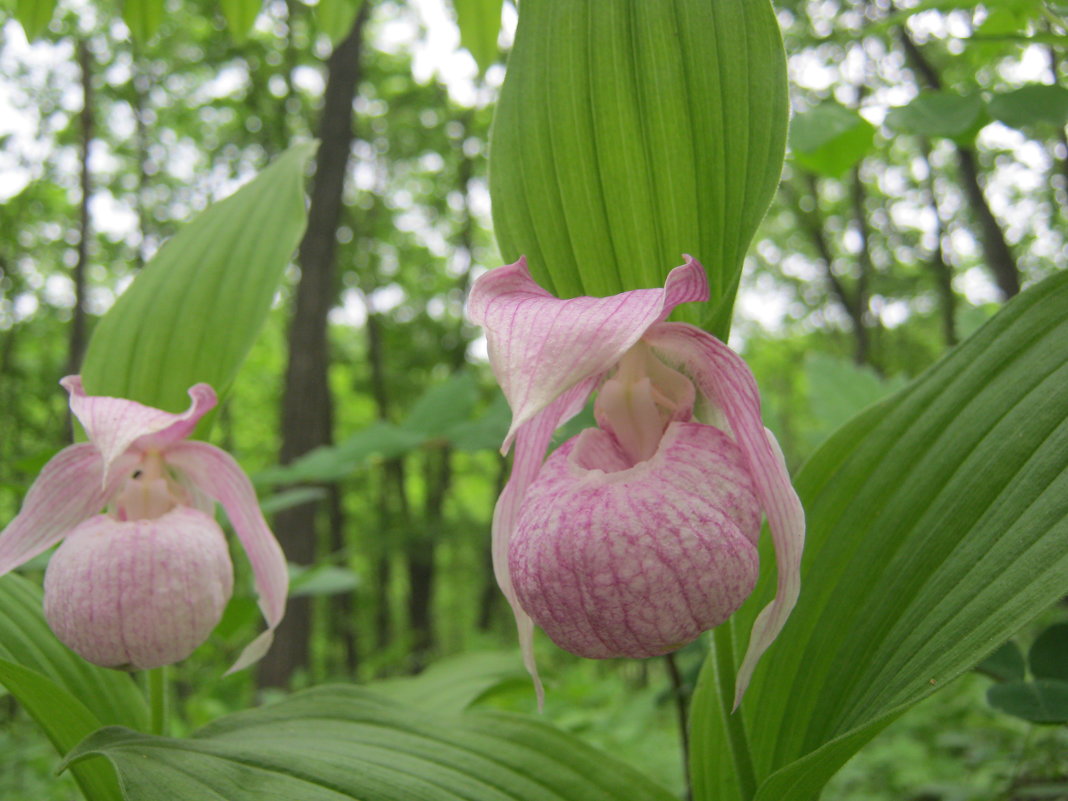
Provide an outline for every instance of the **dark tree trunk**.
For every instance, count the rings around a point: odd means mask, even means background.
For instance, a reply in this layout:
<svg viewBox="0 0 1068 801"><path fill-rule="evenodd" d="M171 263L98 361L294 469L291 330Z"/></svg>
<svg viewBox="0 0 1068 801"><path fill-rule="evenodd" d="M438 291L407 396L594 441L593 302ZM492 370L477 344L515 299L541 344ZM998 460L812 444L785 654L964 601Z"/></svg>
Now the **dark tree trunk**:
<svg viewBox="0 0 1068 801"><path fill-rule="evenodd" d="M946 260L943 243L944 237L944 228L935 190L933 169L930 163L930 144L924 140L922 148L924 158L927 163L927 175L926 186L928 203L935 220L935 242L928 263L934 279L939 298L939 305L942 324L943 338L947 348L957 344L956 317L957 297L952 286L953 270Z"/></svg>
<svg viewBox="0 0 1068 801"><path fill-rule="evenodd" d="M974 148L957 143L956 148L961 184L979 230L979 237L986 262L1004 298L1008 299L1020 291L1019 268L1001 227L990 207L980 182L977 155ZM921 49L912 39L906 29L899 28L899 38L908 61L927 88L935 90L942 89L941 77Z"/></svg>
<svg viewBox="0 0 1068 801"><path fill-rule="evenodd" d="M83 97L83 108L80 114L81 151L80 156L80 180L81 196L79 210L79 233L77 249L77 257L72 274L75 298L70 332L67 374L78 374L86 346L86 313L85 309L86 275L91 234L89 206L92 192L89 161L93 135L93 111L92 58L87 42L83 39L77 43L77 55L80 68Z"/></svg>
<svg viewBox="0 0 1068 801"><path fill-rule="evenodd" d="M370 4L365 3L348 36L339 44L328 60L326 89L319 129L320 144L312 186L308 227L299 248L298 258L301 271L289 333L289 354L282 407L282 439L281 462L285 464L315 448L332 442L332 406L328 383L327 316L336 299L335 260L336 232L342 209L342 197L353 137L353 102L358 85L362 32ZM259 679L262 686L286 686L295 670L308 666L311 608L308 598L290 599L286 617L277 631L275 645L260 664ZM318 503L309 503L280 512L275 518L275 531L289 560L299 564L312 564L316 558Z"/></svg>

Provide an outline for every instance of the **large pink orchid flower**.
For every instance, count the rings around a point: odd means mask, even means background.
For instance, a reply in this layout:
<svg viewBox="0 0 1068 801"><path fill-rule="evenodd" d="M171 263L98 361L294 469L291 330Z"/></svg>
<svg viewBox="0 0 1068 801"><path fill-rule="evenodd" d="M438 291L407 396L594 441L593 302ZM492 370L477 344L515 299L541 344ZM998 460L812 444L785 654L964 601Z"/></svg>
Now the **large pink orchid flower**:
<svg viewBox="0 0 1068 801"><path fill-rule="evenodd" d="M757 617L736 682L737 705L759 659L779 633L798 598L805 518L774 437L762 424L757 386L745 362L718 339L692 325L664 322L678 304L709 299L706 274L696 259L688 258L669 274L663 289L641 289L603 298L558 299L535 283L524 260L485 273L473 284L468 307L469 319L484 327L491 364L514 415L502 452L516 444L512 474L496 505L493 523L493 561L497 579L515 614L525 661L542 696L531 649L534 623L561 647L585 657L648 657L673 651L726 620L750 594L758 575L757 543L763 514L768 520L777 560L777 596ZM582 409L594 389L597 427L584 430L544 459L555 429Z"/></svg>
<svg viewBox="0 0 1068 801"><path fill-rule="evenodd" d="M58 638L87 660L103 666L146 669L181 661L206 639L219 620L232 591L232 568L226 541L212 514L215 501L221 504L250 560L268 629L247 646L230 672L247 667L263 656L284 613L288 581L285 556L261 514L252 484L231 455L207 443L187 441L201 417L218 403L214 390L203 382L190 388L191 405L185 413L173 414L120 398L86 395L80 377L71 375L60 383L69 391L71 409L86 431L89 442L66 447L47 463L30 489L21 510L0 535L0 576L63 540L49 562L45 578L45 616Z"/></svg>

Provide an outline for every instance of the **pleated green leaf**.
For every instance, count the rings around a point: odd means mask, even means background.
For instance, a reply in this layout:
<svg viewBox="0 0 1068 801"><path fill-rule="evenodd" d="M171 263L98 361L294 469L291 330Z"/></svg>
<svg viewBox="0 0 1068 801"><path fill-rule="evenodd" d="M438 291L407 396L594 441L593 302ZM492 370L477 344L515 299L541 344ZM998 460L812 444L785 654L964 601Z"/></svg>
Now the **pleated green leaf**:
<svg viewBox="0 0 1068 801"><path fill-rule="evenodd" d="M28 40L33 40L42 34L46 29L52 18L56 4L56 0L16 0L15 9L16 18L22 26Z"/></svg>
<svg viewBox="0 0 1068 801"><path fill-rule="evenodd" d="M199 381L208 382L221 394L229 387L265 320L282 275L305 227L306 217L303 188L304 167L315 149L311 143L294 146L237 193L209 207L166 243L95 328L81 371L89 393L129 398L173 412L188 406L187 388Z"/></svg>
<svg viewBox="0 0 1068 801"><path fill-rule="evenodd" d="M41 589L15 573L0 577L0 684L12 694L41 727L57 750L57 761L88 734L104 725L115 724L142 728L148 725L148 713L142 695L128 674L97 667L86 662L69 650L54 637L43 617ZM103 760L94 759L78 766L74 776L90 801L117 801L121 798L113 768Z"/></svg>
<svg viewBox="0 0 1068 801"><path fill-rule="evenodd" d="M559 296L600 295L659 285L686 252L700 260L709 273L712 302L706 310L688 303L679 313L725 336L745 252L776 188L783 160L788 110L785 60L779 30L768 0L524 0L491 137L490 182L495 230L503 257L510 262L525 254L536 279Z"/></svg>
<svg viewBox="0 0 1068 801"><path fill-rule="evenodd" d="M498 45L503 0L452 0L460 32L462 46L468 50L477 63L481 75L497 60L499 52Z"/></svg>
<svg viewBox="0 0 1068 801"><path fill-rule="evenodd" d="M143 43L150 39L158 30L163 18L164 10L164 0L125 0L123 7L123 18L129 29L134 40Z"/></svg>
<svg viewBox="0 0 1068 801"><path fill-rule="evenodd" d="M1068 273L1060 273L1018 296L984 327L898 394L861 414L831 437L802 469L794 481L808 514L808 533L800 601L783 633L762 660L740 710L749 733L761 801L809 801L852 754L903 711L981 661L1026 622L1068 592L1068 315ZM737 801L727 737L709 666L694 698L694 775L697 801ZM744 653L744 638L756 613L774 594L774 571L766 567L754 595L735 619L736 654Z"/></svg>
<svg viewBox="0 0 1068 801"><path fill-rule="evenodd" d="M164 801L224 798L228 801L263 801L267 799L299 799L303 801L458 801L673 801L673 796L624 764L543 723L526 717L495 713L435 714L397 704L384 697L355 687L322 687L298 694L274 706L224 717L187 741L153 737L112 726L95 733L71 753L72 764L93 753L109 757L117 768L127 801Z"/></svg>
<svg viewBox="0 0 1068 801"><path fill-rule="evenodd" d="M349 33L364 0L320 0L315 10L320 30L327 34L333 44L337 44Z"/></svg>
<svg viewBox="0 0 1068 801"><path fill-rule="evenodd" d="M233 37L236 41L241 42L245 40L255 21L263 5L263 0L220 0L221 7Z"/></svg>

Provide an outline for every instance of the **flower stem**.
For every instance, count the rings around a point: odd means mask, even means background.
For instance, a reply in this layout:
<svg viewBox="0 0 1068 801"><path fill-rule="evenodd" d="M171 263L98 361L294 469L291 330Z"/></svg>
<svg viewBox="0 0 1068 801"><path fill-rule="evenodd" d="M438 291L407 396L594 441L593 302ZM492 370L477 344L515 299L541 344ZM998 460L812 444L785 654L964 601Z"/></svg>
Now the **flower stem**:
<svg viewBox="0 0 1068 801"><path fill-rule="evenodd" d="M150 713L150 733L161 736L166 736L168 729L169 706L168 701L168 665L147 671L148 690Z"/></svg>
<svg viewBox="0 0 1068 801"><path fill-rule="evenodd" d="M720 696L721 711L728 736L741 798L745 801L751 801L756 795L757 784L744 721L740 710L732 712L734 701L736 669L732 631L732 622L728 621L715 629L713 633L715 652L715 673Z"/></svg>
<svg viewBox="0 0 1068 801"><path fill-rule="evenodd" d="M690 744L688 728L688 699L685 687L675 659L675 652L664 655L675 701L682 749L683 767L685 782L685 801L689 801L693 798L692 779L690 768Z"/></svg>

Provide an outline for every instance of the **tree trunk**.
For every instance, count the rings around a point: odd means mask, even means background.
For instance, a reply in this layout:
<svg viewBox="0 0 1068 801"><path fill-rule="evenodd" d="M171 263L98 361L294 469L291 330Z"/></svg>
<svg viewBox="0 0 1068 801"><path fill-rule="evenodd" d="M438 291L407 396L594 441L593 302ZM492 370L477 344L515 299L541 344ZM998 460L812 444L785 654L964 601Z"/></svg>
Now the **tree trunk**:
<svg viewBox="0 0 1068 801"><path fill-rule="evenodd" d="M91 234L89 206L92 192L89 161L93 135L93 113L92 60L88 45L84 38L77 42L77 55L80 68L83 97L83 108L80 114L81 149L80 160L80 181L81 191L77 258L72 273L75 298L70 331L67 374L78 374L86 346L86 313L85 308L86 274Z"/></svg>
<svg viewBox="0 0 1068 801"><path fill-rule="evenodd" d="M332 442L332 406L328 383L327 316L336 299L335 260L336 234L342 208L342 197L353 137L353 102L358 85L362 32L370 4L366 2L347 36L328 59L325 98L318 132L320 144L312 187L308 227L300 245L298 257L301 272L289 334L289 354L282 407L282 438L281 461L284 465L315 448ZM259 679L262 686L286 686L295 670L308 666L311 613L309 598L290 599L286 617L276 633L275 644L260 664ZM274 529L289 560L302 565L316 561L318 502L290 508L276 515Z"/></svg>
<svg viewBox="0 0 1068 801"><path fill-rule="evenodd" d="M1019 269L1014 256L1001 228L988 203L980 182L977 155L974 148L957 143L956 147L961 183L976 223L979 227L979 238L987 264L1004 298L1008 299L1020 291ZM909 63L929 89L942 90L941 77L919 47L904 28L899 28L899 38Z"/></svg>

